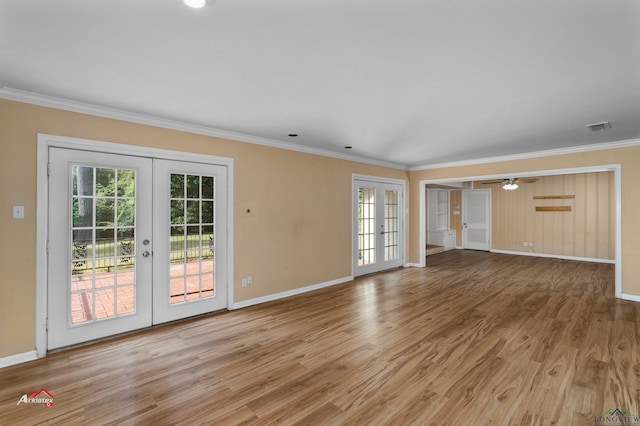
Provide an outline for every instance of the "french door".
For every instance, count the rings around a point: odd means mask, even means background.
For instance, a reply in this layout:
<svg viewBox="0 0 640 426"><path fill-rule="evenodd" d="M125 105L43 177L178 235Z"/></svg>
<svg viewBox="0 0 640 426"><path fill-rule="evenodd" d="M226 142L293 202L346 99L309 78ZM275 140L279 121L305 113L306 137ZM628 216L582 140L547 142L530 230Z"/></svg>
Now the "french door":
<svg viewBox="0 0 640 426"><path fill-rule="evenodd" d="M354 239L353 268L355 276L381 271L403 265L403 217L404 193L402 184L354 179L353 193L354 197L354 223L353 227Z"/></svg>
<svg viewBox="0 0 640 426"><path fill-rule="evenodd" d="M462 244L464 249L470 249L488 251L490 250L491 221L490 207L491 201L491 189L480 189L478 190L463 190L462 215L463 224L462 235Z"/></svg>
<svg viewBox="0 0 640 426"><path fill-rule="evenodd" d="M227 234L226 225L226 170L224 166L163 160L154 160L154 238L155 244L153 276L161 279L154 280L153 295L153 313L154 323L160 323L227 308L226 268L227 254L222 248Z"/></svg>
<svg viewBox="0 0 640 426"><path fill-rule="evenodd" d="M224 249L226 234L226 167L58 148L49 148L50 174L49 178L47 310L48 320L47 347L53 349L145 327L170 320L226 308L226 254Z"/></svg>

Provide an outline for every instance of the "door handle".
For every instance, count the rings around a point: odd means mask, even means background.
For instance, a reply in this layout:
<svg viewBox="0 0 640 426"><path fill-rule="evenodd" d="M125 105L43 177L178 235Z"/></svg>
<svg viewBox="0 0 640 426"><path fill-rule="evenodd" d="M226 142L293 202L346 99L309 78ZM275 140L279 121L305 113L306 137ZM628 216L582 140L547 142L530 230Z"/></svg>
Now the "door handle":
<svg viewBox="0 0 640 426"><path fill-rule="evenodd" d="M144 251L142 254L142 256L146 258L150 256L150 252L148 251Z"/></svg>

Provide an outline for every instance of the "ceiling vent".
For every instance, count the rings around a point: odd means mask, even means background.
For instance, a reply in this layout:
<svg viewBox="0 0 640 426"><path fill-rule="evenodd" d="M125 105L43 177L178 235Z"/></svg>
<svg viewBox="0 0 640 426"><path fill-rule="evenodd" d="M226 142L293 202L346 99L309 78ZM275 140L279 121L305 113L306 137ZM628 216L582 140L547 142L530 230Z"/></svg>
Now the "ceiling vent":
<svg viewBox="0 0 640 426"><path fill-rule="evenodd" d="M587 125L586 127L590 129L591 132L603 131L611 128L612 127L610 121L605 121L607 122L596 123Z"/></svg>

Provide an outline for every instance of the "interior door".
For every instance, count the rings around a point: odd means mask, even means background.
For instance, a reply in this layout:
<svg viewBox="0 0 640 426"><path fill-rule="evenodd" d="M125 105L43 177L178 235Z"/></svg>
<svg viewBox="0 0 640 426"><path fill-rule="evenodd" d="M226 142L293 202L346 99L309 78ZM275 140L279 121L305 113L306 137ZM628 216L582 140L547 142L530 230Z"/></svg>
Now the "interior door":
<svg viewBox="0 0 640 426"><path fill-rule="evenodd" d="M462 233L462 243L464 249L469 249L490 251L491 219L490 209L491 199L491 189L479 189L477 190L463 190L462 215L463 224Z"/></svg>
<svg viewBox="0 0 640 426"><path fill-rule="evenodd" d="M48 289L48 348L52 349L148 326L152 323L151 301L152 271L151 245L152 225L152 200L151 195L152 159L55 148L49 148L50 173L49 184Z"/></svg>
<svg viewBox="0 0 640 426"><path fill-rule="evenodd" d="M154 324L227 308L227 285L226 270L227 254L225 248L226 236L227 186L226 167L206 164L163 160L154 160L154 209L156 213L154 231Z"/></svg>
<svg viewBox="0 0 640 426"><path fill-rule="evenodd" d="M401 266L403 262L403 241L402 224L403 186L398 184L361 180L354 180L353 192L354 196L354 242L353 267L355 276L366 274Z"/></svg>

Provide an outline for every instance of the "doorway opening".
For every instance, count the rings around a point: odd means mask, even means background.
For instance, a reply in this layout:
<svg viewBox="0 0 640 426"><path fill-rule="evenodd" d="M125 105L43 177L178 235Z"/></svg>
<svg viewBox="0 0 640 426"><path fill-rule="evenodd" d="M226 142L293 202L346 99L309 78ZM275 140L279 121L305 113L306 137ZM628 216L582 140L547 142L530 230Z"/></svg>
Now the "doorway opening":
<svg viewBox="0 0 640 426"><path fill-rule="evenodd" d="M529 241L520 242L523 246L527 247L531 253L512 253L516 254L525 254L546 257L555 257L567 259L590 261L599 261L615 264L615 297L622 298L621 270L621 168L619 164L597 166L561 169L544 170L514 173L509 173L509 178L527 178L588 174L596 174L602 172L609 172L611 176L610 187L611 221L609 226L611 238L610 249L608 249L611 254L610 260L606 259L602 260L585 256L569 256L547 255L536 252ZM427 197L426 189L431 186L438 185L460 185L464 182L474 182L501 179L505 178L504 174L492 175L464 176L446 179L421 180L419 184L420 192L420 232L419 237L420 261L419 265L423 267L427 265L426 251L428 222L427 211ZM533 214L538 214L539 218L543 213L535 213L549 211L566 211L567 206L562 206L558 209L541 208L532 209ZM569 194L548 194L555 195L547 198L569 198Z"/></svg>

